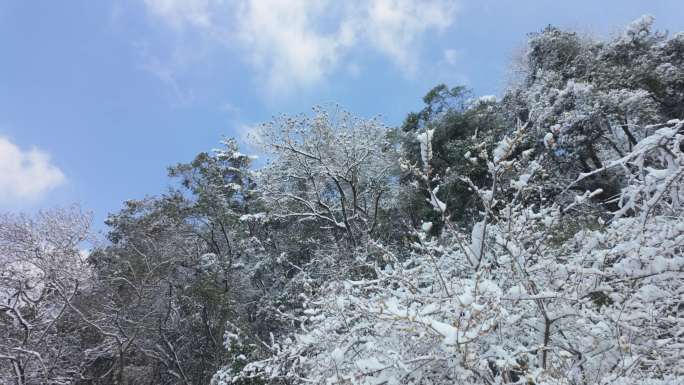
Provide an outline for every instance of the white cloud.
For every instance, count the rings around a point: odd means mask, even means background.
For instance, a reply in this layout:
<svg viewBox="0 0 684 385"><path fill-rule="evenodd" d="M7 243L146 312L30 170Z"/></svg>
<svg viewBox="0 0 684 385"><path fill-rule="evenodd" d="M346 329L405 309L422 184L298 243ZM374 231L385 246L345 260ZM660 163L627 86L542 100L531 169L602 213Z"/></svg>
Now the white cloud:
<svg viewBox="0 0 684 385"><path fill-rule="evenodd" d="M184 33L193 32L220 43L224 47L236 48L242 52L246 61L257 71L257 75L272 93L282 93L317 84L339 68L342 61L354 54L363 54L364 50L381 53L406 74L412 74L418 67L421 44L429 30L444 30L454 23L456 8L454 0L351 0L347 1L271 0L144 0L149 12L176 30Z"/></svg>
<svg viewBox="0 0 684 385"><path fill-rule="evenodd" d="M24 199L36 199L46 192L64 183L65 177L60 169L50 163L50 158L48 154L35 148L24 151L7 139L0 137L0 202L7 203Z"/></svg>
<svg viewBox="0 0 684 385"><path fill-rule="evenodd" d="M396 61L404 71L411 72L415 71L417 66L416 49L419 42L424 33L431 29L441 30L447 28L453 23L456 10L455 3L451 1L384 0L373 0L370 4L368 20L368 37L378 49Z"/></svg>
<svg viewBox="0 0 684 385"><path fill-rule="evenodd" d="M337 64L342 54L355 41L355 30L350 20L341 19L338 23L329 26L329 32L322 31L319 21L331 7L323 2L313 2L302 0L291 1L269 0L257 0L244 3L239 12L237 37L247 51L249 59L264 76L271 90L280 93L293 86L310 86L322 80Z"/></svg>

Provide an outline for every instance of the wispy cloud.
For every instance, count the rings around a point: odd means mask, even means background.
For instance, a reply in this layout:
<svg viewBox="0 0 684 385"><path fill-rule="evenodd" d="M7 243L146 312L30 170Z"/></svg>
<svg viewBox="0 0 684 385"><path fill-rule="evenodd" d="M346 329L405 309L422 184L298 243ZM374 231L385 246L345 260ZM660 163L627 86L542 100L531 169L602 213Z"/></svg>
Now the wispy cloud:
<svg viewBox="0 0 684 385"><path fill-rule="evenodd" d="M374 0L369 2L369 10L366 22L367 28L366 35L376 48L387 55L406 71L410 73L416 70L418 47L425 33L430 30L444 30L454 22L455 13L457 9L454 1L385 0Z"/></svg>
<svg viewBox="0 0 684 385"><path fill-rule="evenodd" d="M57 187L65 182L65 177L62 171L51 162L48 154L36 148L28 150L23 150L6 138L0 137L0 203L6 204L37 199L47 192Z"/></svg>
<svg viewBox="0 0 684 385"><path fill-rule="evenodd" d="M177 78L177 69L181 68L185 65L178 60L179 52L174 52L170 60L163 60L152 52L148 44L142 43L137 43L136 47L139 53L141 69L151 74L164 84L170 89L174 103L178 105L186 105L190 103L194 100L194 94L192 89L187 89L181 86Z"/></svg>
<svg viewBox="0 0 684 385"><path fill-rule="evenodd" d="M222 8L223 1L201 0L144 0L145 3L149 10L162 18L173 27L181 29L187 27L191 27L208 28L212 27L212 15Z"/></svg>
<svg viewBox="0 0 684 385"><path fill-rule="evenodd" d="M232 116L236 116L240 114L240 109L236 106L233 104L229 102L225 102L220 106L220 110L227 114L228 114Z"/></svg>
<svg viewBox="0 0 684 385"><path fill-rule="evenodd" d="M310 86L320 81L335 68L344 52L355 42L356 35L352 19L341 17L327 26L328 31L323 31L319 21L328 8L322 2L318 3L305 1L248 1L237 11L241 15L238 24L237 36L251 63L273 91L277 93L285 92L291 87ZM338 8L334 13L340 13Z"/></svg>
<svg viewBox="0 0 684 385"><path fill-rule="evenodd" d="M352 0L343 2L333 1L282 0L145 0L146 8L153 17L179 33L193 33L213 41L218 47L236 49L242 54L243 58L255 71L255 77L273 93L287 93L318 84L339 69L348 68L348 61L354 62L354 56L373 51L384 56L404 73L410 75L418 69L420 49L428 31L445 29L453 24L457 8L453 0Z"/></svg>
<svg viewBox="0 0 684 385"><path fill-rule="evenodd" d="M458 60L461 55L456 49L450 49L452 48L448 49L443 50L443 56L446 63L453 66L457 64Z"/></svg>

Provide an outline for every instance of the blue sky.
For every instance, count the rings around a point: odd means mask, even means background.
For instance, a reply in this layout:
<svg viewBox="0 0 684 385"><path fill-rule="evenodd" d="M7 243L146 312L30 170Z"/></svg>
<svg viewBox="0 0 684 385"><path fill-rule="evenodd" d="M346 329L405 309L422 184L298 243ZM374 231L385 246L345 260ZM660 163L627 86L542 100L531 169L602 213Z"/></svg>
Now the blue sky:
<svg viewBox="0 0 684 385"><path fill-rule="evenodd" d="M437 83L464 84L479 95L500 93L506 83L507 69L512 57L523 48L527 34L551 24L600 36L618 32L623 25L643 14L654 14L658 30L683 31L684 1L543 1L351 0L347 1L205 0L35 1L9 0L0 2L0 210L29 211L77 202L94 213L98 228L108 212L116 211L124 200L163 192L168 184L166 166L191 160L196 153L215 148L223 135L244 138L253 126L277 114L308 112L313 105L337 103L362 116L382 115L389 125L399 124L407 112L419 109L423 94Z"/></svg>

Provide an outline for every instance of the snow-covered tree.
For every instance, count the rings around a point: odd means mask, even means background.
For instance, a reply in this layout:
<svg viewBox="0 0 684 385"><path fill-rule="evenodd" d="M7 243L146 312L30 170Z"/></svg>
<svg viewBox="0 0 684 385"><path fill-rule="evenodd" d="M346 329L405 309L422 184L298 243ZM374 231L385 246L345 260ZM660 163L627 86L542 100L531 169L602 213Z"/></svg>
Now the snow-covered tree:
<svg viewBox="0 0 684 385"><path fill-rule="evenodd" d="M369 239L377 238L383 217L391 208L396 175L396 154L387 137L387 129L377 119L363 120L341 110L327 111L321 108L314 108L314 116L281 117L261 127L260 136L265 149L270 154L270 163L261 172L260 185L264 192L264 197L272 211L272 215L280 219L293 219L300 222L313 222L322 230L326 229L334 239L347 241L354 248Z"/></svg>
<svg viewBox="0 0 684 385"><path fill-rule="evenodd" d="M523 60L521 82L507 91L502 101L503 107L511 122L519 119L530 124L523 149L533 150L532 156L538 159L548 177L541 180L540 187L546 190L546 197L566 204L571 203L572 195L562 190L581 173L604 170L584 179L581 185L572 185L575 190L602 188L603 192L596 198L607 203L609 209L614 209L611 200L617 196L623 184L620 174L603 168L606 162L629 153L636 143L652 133L647 127L674 119L684 119L684 33L671 35L653 30L654 17L644 16L636 20L611 40L603 41L550 27L530 36L528 51Z"/></svg>
<svg viewBox="0 0 684 385"><path fill-rule="evenodd" d="M299 324L298 317L305 309L307 298L315 294L320 286L334 276L365 276L372 273L367 267L372 256L372 240L393 236L391 225L397 179L396 149L391 144L387 129L377 119L363 120L341 110L330 111L315 107L312 116L280 117L261 126L257 136L268 157L268 164L258 172L257 184L264 214L245 216L245 223L254 223L259 230L254 240L254 253L259 255L257 262L245 264L245 268L261 295L254 305L255 311L252 327L262 340L270 340L270 333L277 335L287 333ZM253 339L262 350L265 345Z"/></svg>
<svg viewBox="0 0 684 385"><path fill-rule="evenodd" d="M594 227L568 234L562 225L567 211L585 204L599 191L588 191L577 196L571 208L553 204L525 206L523 196L540 192L529 182L538 176L540 165L534 161L505 161L527 129L523 125L497 149L498 157L487 159L493 182L487 189L475 187L485 209L469 234L449 225L437 239L420 230L410 258L401 259L389 252L384 256L388 263L376 265L376 278L362 280L340 279L328 282L311 301L297 333L273 343L271 357L248 365L234 377L220 371L214 380L217 385L248 378L294 382L371 384L514 383L555 384L676 384L684 377L682 348L684 259L681 250L684 240L682 193L679 187L684 159L680 146L684 138L682 121L674 121L651 129L656 131L636 144L631 152L605 165L630 170L630 181L621 193L623 208L607 223L597 219ZM511 186L497 184L498 176L513 167L524 170ZM516 191L512 201L499 202L508 187ZM491 209L500 203L504 206L498 210Z"/></svg>
<svg viewBox="0 0 684 385"><path fill-rule="evenodd" d="M413 171L424 167L423 154L420 142L416 140L416 136L429 131L433 139L430 145L433 156L430 166L431 182L428 186L425 182L424 175L414 172L405 173L402 177L402 185L400 191L402 213L413 227L418 227L421 221L430 221L434 224L433 231L438 232L441 227L441 216L446 214L454 221L464 225L470 223L481 209L478 199L468 185L454 175L466 175L478 184L488 183L487 166L476 156L482 151L493 152L497 141L505 131L504 117L495 96L487 96L473 99L463 86L450 88L443 84L435 87L424 96L425 107L417 113L409 113L399 131L402 141L405 169ZM436 195L447 205L446 213L436 212L431 202L434 189L439 186L439 191ZM419 189L413 187L418 183Z"/></svg>
<svg viewBox="0 0 684 385"><path fill-rule="evenodd" d="M83 358L81 347L83 321L74 316L75 306L83 291L88 289L92 275L86 263L82 243L89 238L90 216L74 207L41 212L33 216L4 214L0 215L0 382L22 385L57 384L69 383L79 375Z"/></svg>

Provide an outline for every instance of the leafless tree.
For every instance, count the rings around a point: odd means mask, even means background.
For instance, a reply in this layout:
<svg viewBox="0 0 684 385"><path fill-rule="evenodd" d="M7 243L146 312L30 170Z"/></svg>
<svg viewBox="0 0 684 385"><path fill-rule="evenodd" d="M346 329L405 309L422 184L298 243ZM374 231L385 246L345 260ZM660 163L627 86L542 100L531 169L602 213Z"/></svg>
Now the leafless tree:
<svg viewBox="0 0 684 385"><path fill-rule="evenodd" d="M82 353L76 340L78 327L66 321L73 308L72 303L86 284L90 275L81 246L89 238L90 216L74 207L39 213L33 216L4 214L0 216L0 378L19 385L40 384L65 384L78 373Z"/></svg>

